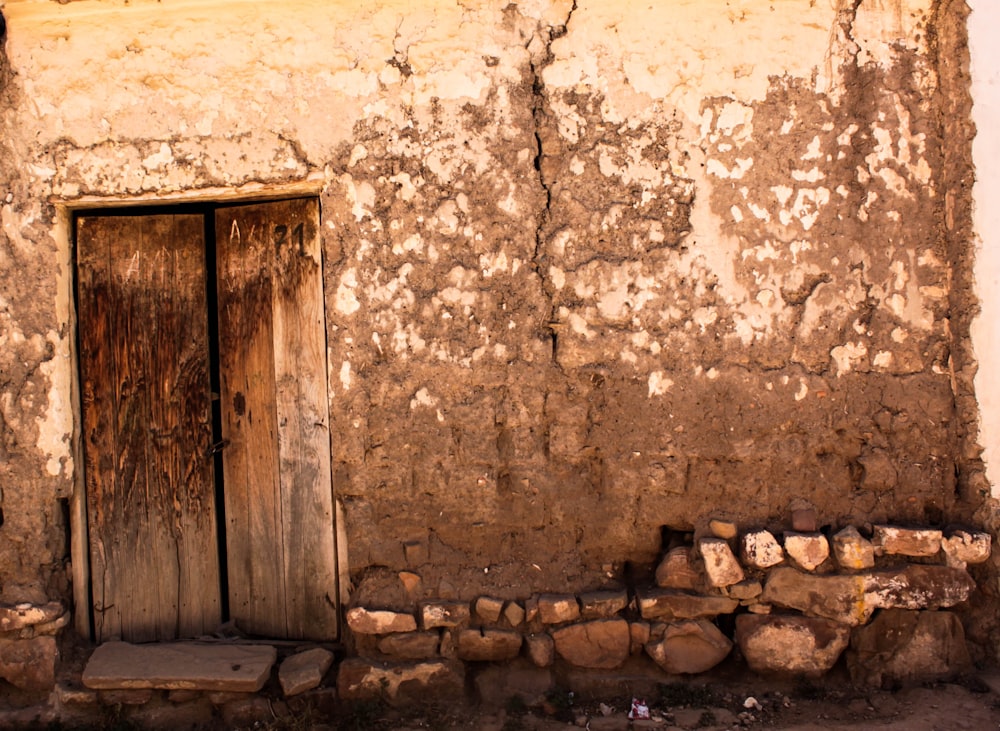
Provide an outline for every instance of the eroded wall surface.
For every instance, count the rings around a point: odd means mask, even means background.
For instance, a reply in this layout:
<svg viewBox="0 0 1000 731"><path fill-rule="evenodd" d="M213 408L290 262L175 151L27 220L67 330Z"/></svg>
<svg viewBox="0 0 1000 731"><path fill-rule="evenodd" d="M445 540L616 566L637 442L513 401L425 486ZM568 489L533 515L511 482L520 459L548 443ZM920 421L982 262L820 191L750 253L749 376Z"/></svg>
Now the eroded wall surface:
<svg viewBox="0 0 1000 731"><path fill-rule="evenodd" d="M813 503L823 524L982 521L989 492L975 442L974 363L968 350L970 165L964 5L927 0L590 2L448 3L82 2L9 4L2 166L2 395L4 550L0 556L0 598L11 601L64 591L65 529L61 504L80 479L74 456L72 252L54 205L94 197L129 198L282 183L320 174L335 495L343 503L350 570L362 589L392 604L394 585L375 569L419 568L428 592L466 597L482 590L516 597L556 586L578 591L652 564L661 550L665 529L693 531L713 514L747 525L780 525L796 500Z"/></svg>

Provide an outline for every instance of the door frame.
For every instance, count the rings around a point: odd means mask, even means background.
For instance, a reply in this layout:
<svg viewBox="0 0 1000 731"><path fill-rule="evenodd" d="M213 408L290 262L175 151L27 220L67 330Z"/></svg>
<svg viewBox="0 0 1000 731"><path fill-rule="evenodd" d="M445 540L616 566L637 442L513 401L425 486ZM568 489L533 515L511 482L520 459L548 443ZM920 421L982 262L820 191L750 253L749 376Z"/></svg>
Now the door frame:
<svg viewBox="0 0 1000 731"><path fill-rule="evenodd" d="M234 188L213 188L131 196L110 196L90 195L72 199L53 197L48 201L56 208L52 236L56 243L58 267L58 301L60 320L68 323L72 425L71 452L74 464L72 492L69 496L69 532L74 626L79 636L93 642L94 634L91 619L91 579L84 465L82 411L78 341L78 315L75 302L76 274L76 244L74 238L74 218L77 213L98 209L144 208L188 204L211 206L305 197L320 198L327 181L323 173L313 173L301 180L278 184L253 183ZM342 506L332 485L334 506L334 547L337 564L337 589L341 613L349 600L349 566ZM334 391L329 364L327 368L328 406ZM327 228L320 204L319 234L322 239ZM332 443L334 435L331 428L330 437Z"/></svg>

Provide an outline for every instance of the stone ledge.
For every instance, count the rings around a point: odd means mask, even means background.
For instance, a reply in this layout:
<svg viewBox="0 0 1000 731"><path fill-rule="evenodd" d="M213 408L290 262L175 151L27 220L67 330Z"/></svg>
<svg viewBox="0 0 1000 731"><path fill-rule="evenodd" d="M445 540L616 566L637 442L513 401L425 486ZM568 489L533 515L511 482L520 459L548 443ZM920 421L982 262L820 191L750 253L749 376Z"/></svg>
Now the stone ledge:
<svg viewBox="0 0 1000 731"><path fill-rule="evenodd" d="M192 689L196 690L258 692L268 679L277 656L276 648L269 646L258 646L180 643L137 645L121 642L109 642L98 647L92 655L83 673L82 680L85 687L101 690L128 689Z"/></svg>

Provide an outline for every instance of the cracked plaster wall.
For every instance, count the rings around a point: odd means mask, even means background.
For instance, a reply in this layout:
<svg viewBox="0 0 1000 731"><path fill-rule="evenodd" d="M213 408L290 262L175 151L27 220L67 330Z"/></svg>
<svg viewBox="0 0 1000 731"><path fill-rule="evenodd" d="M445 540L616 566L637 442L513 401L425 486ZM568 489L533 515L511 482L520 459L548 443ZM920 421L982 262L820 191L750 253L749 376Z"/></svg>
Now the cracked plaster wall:
<svg viewBox="0 0 1000 731"><path fill-rule="evenodd" d="M403 3L131 2L80 1L72 4L9 2L3 150L3 328L4 534L17 543L0 557L0 598L63 591L52 570L65 556L57 501L73 490L71 257L56 235L53 200L156 195L320 176L335 489L344 506L352 572L407 565L404 545L425 547L424 585L441 595L484 587L516 596L555 586L580 589L656 558L664 526L688 531L719 512L748 524L780 523L793 499L814 502L824 522L981 520L987 488L975 439L974 361L968 349L969 285L968 140L968 104L962 3L924 0L679 0L662 4L582 2Z"/></svg>

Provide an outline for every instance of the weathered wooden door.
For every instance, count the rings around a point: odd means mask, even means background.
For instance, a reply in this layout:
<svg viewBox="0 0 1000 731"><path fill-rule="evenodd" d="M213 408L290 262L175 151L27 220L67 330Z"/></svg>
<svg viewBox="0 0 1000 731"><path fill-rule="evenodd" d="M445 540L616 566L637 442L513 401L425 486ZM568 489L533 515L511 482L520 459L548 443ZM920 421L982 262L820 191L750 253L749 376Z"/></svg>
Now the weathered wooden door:
<svg viewBox="0 0 1000 731"><path fill-rule="evenodd" d="M226 558L229 616L247 633L274 638L328 639L337 636L335 530L331 483L324 324L317 200L307 199L213 208L194 215L88 216L78 217L79 321L87 486L96 639L156 640L195 635L215 629L220 619L219 550ZM220 422L212 439L210 346L217 345ZM213 450L222 448L221 489L225 539L217 534ZM218 342L210 345L210 307L216 307ZM218 302L209 301L208 291L218 292Z"/></svg>
<svg viewBox="0 0 1000 731"><path fill-rule="evenodd" d="M78 219L79 331L86 484L95 633L98 641L119 638L132 641L149 641L196 635L214 629L220 621L220 592L211 441L212 437L203 217L198 215L87 216Z"/></svg>
<svg viewBox="0 0 1000 731"><path fill-rule="evenodd" d="M225 447L223 454L230 613L239 626L252 633L275 637L327 639L337 634L336 576L331 481L326 355L317 200L307 199L220 208L215 212L218 267L221 398Z"/></svg>

